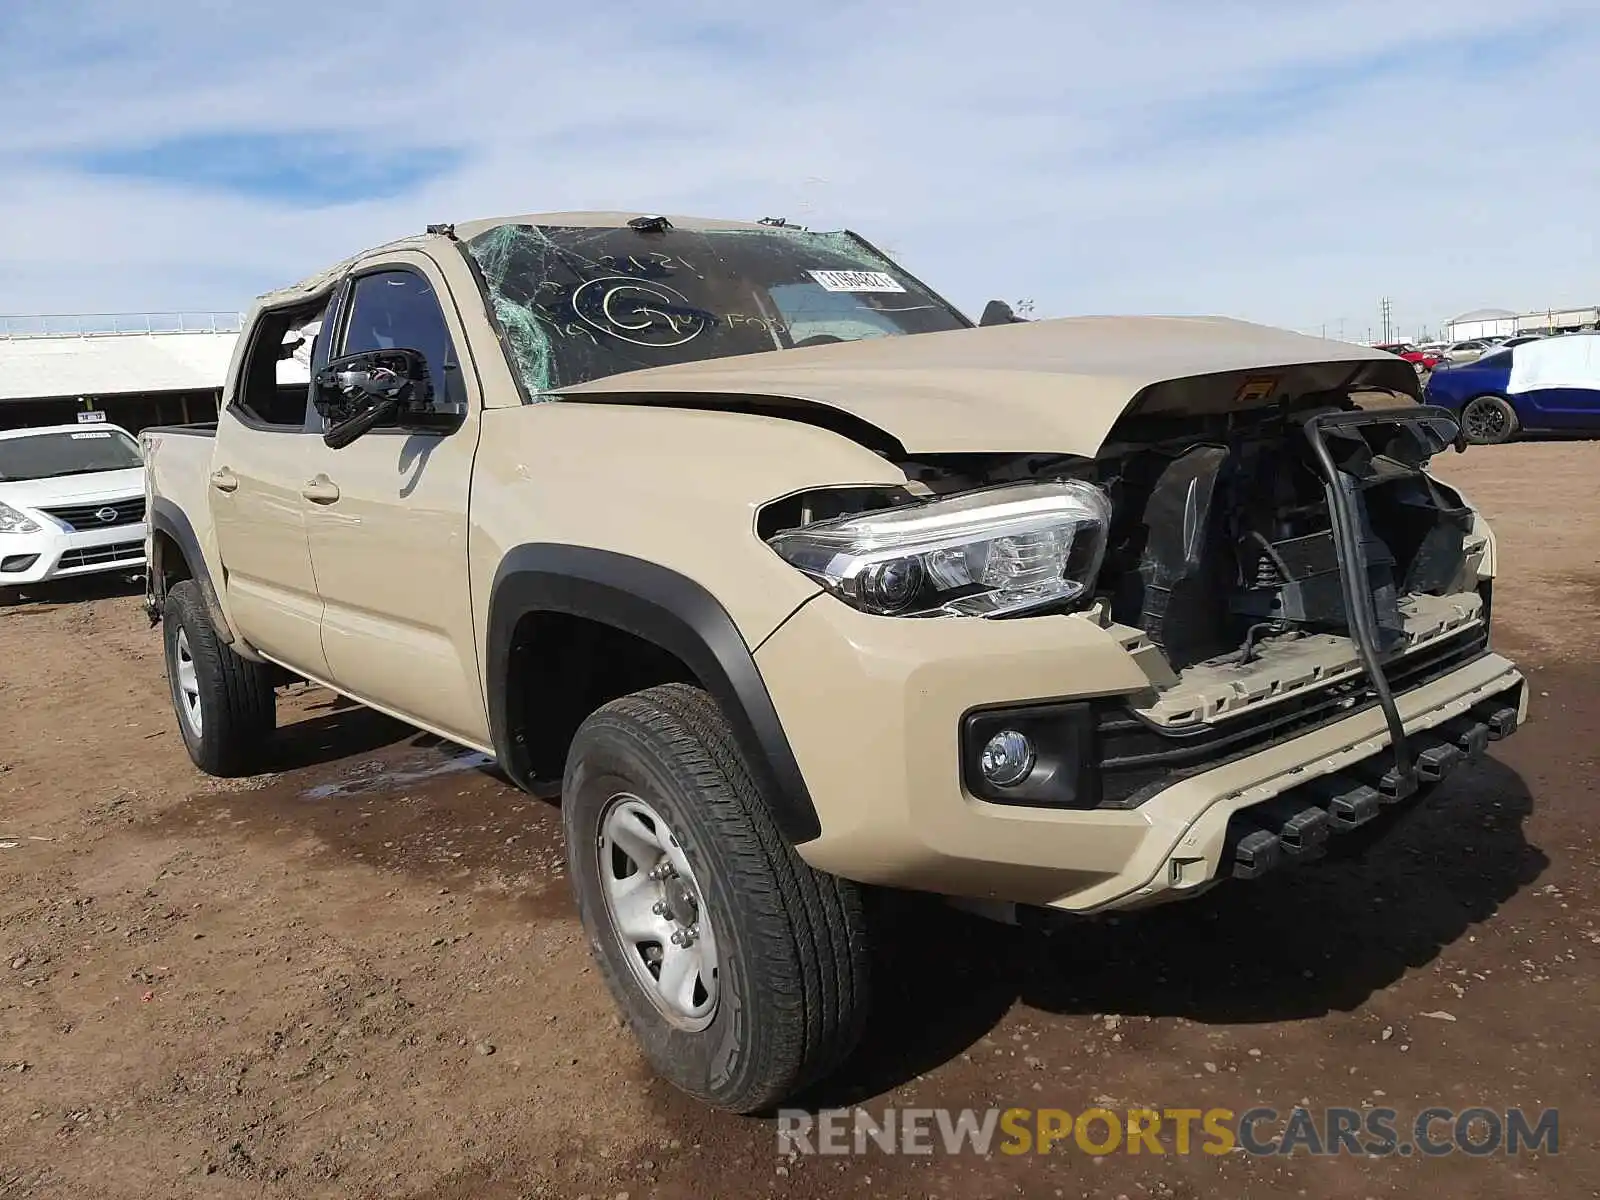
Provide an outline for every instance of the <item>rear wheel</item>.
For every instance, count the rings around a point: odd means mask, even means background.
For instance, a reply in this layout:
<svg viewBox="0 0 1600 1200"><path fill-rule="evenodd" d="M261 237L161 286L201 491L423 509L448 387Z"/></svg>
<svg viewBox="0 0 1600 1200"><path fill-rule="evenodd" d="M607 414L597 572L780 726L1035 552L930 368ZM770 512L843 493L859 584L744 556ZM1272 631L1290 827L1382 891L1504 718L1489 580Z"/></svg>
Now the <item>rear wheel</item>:
<svg viewBox="0 0 1600 1200"><path fill-rule="evenodd" d="M1503 443L1511 439L1517 431L1518 424L1515 412L1511 406L1504 398L1494 395L1482 395L1469 400L1462 410L1461 424L1468 441L1473 444L1482 445Z"/></svg>
<svg viewBox="0 0 1600 1200"><path fill-rule="evenodd" d="M860 888L809 868L779 833L721 712L705 691L670 683L605 704L585 721L570 748L563 790L563 818L570 866L584 927L607 984L656 1071L682 1090L717 1107L738 1112L765 1111L835 1069L858 1039L867 1004L867 950Z"/></svg>
<svg viewBox="0 0 1600 1200"><path fill-rule="evenodd" d="M258 766L275 725L275 699L270 668L243 658L218 639L197 584L190 579L175 584L167 594L163 617L167 676L179 728L191 760L206 773L225 777L251 773Z"/></svg>

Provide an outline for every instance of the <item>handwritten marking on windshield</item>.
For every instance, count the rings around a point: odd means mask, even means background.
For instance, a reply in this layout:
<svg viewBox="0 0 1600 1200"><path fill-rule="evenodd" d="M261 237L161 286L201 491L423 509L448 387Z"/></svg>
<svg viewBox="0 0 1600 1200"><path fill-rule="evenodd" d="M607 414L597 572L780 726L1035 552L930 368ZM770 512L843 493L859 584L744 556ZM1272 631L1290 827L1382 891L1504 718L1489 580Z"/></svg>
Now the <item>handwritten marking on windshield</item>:
<svg viewBox="0 0 1600 1200"><path fill-rule="evenodd" d="M706 315L689 305L687 297L664 284L616 276L590 280L573 291L571 298L573 309L586 324L613 337L644 347L661 348L683 345L703 333L710 324Z"/></svg>

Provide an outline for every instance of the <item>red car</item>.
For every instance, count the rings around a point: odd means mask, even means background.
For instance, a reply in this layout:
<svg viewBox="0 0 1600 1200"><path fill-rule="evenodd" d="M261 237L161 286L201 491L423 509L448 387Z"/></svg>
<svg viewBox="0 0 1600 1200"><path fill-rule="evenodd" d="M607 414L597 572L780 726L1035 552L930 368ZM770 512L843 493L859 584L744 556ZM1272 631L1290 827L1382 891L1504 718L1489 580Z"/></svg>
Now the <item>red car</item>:
<svg viewBox="0 0 1600 1200"><path fill-rule="evenodd" d="M1436 351L1424 351L1407 342L1392 342L1390 343L1376 344L1373 348L1394 354L1411 363L1420 371L1431 371L1445 359Z"/></svg>

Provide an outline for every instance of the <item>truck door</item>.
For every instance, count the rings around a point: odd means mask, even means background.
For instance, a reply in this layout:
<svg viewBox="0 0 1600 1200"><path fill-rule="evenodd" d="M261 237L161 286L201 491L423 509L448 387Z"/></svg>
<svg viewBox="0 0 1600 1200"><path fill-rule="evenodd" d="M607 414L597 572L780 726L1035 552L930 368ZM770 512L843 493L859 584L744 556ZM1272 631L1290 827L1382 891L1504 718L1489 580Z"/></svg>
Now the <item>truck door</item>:
<svg viewBox="0 0 1600 1200"><path fill-rule="evenodd" d="M473 745L485 746L491 739L478 669L468 573L468 501L480 406L471 366L459 357L466 343L442 276L427 256L410 252L352 278L328 351L334 356L376 349L411 348L423 353L436 395L464 406L465 423L449 433L377 428L337 451L316 440L316 464L306 519L322 611L322 643L332 683L360 699Z"/></svg>
<svg viewBox="0 0 1600 1200"><path fill-rule="evenodd" d="M320 637L322 603L317 593L306 531L302 490L313 471L308 458L321 439L308 430L309 376L306 364L290 356L286 336L317 317L318 308L264 312L245 335L250 339L231 395L220 413L208 490L230 614L244 639L275 661L317 677L327 675Z"/></svg>

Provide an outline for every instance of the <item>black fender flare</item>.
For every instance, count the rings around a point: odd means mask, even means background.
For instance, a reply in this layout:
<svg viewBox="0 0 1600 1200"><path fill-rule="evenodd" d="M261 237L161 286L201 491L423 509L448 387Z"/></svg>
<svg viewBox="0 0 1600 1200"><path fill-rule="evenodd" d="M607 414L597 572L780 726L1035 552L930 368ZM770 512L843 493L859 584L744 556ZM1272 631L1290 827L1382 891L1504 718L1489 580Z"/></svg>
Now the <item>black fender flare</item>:
<svg viewBox="0 0 1600 1200"><path fill-rule="evenodd" d="M744 638L725 609L702 585L667 567L624 554L567 544L529 543L510 549L497 569L490 598L485 665L489 715L497 761L524 788L532 782L528 753L515 740L509 704L513 640L518 623L530 613L558 613L595 620L651 642L683 662L721 707L769 805L779 830L794 845L816 838L821 831L819 818L775 707Z"/></svg>
<svg viewBox="0 0 1600 1200"><path fill-rule="evenodd" d="M151 503L148 519L152 532L164 534L176 544L188 567L190 576L198 584L218 639L227 644L234 643L234 635L223 611L196 534L188 517L173 501L165 497L155 497ZM159 543L152 537L152 559L147 565L147 601L152 607L152 620L157 619L165 602L165 573L157 556Z"/></svg>

